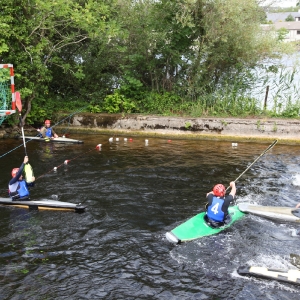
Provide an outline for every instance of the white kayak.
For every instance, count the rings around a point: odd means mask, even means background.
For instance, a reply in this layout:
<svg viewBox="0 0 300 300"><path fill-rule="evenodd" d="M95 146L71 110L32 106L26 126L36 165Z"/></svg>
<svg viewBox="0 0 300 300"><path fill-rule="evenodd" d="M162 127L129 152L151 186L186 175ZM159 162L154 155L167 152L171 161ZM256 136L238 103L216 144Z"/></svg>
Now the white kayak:
<svg viewBox="0 0 300 300"><path fill-rule="evenodd" d="M0 198L0 205L2 205L14 207L25 208L35 210L63 210L79 212L84 212L86 206L83 206L81 203L77 204L66 202L59 201L55 200L50 200L46 199L42 200L13 200L9 198Z"/></svg>
<svg viewBox="0 0 300 300"><path fill-rule="evenodd" d="M279 207L267 206L253 205L246 203L239 203L238 206L239 210L246 213L250 213L256 215L267 218L281 221L298 222L300 222L300 209L298 209L287 207Z"/></svg>
<svg viewBox="0 0 300 300"><path fill-rule="evenodd" d="M296 284L300 284L300 271L296 269L284 270L280 270L270 269L263 267L256 267L240 266L237 271L239 275L246 276L252 276L264 278L268 279L281 281Z"/></svg>
<svg viewBox="0 0 300 300"><path fill-rule="evenodd" d="M75 143L82 144L83 142L84 141L73 139L72 139L64 137L59 137L51 139L50 139L47 141L45 141L45 139L41 137L35 136L25 136L23 137L27 140L34 140L44 142L51 142L68 143ZM19 136L19 138L22 138L22 136Z"/></svg>

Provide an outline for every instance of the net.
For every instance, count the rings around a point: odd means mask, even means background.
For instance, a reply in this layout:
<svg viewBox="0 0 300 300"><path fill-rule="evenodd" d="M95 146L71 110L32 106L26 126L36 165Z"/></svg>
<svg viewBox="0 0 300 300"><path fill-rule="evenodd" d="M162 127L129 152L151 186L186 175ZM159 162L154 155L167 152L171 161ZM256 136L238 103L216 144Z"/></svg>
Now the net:
<svg viewBox="0 0 300 300"><path fill-rule="evenodd" d="M15 113L15 109L14 88L14 82L13 65L9 64L4 65L0 63L0 126L6 118L11 114Z"/></svg>

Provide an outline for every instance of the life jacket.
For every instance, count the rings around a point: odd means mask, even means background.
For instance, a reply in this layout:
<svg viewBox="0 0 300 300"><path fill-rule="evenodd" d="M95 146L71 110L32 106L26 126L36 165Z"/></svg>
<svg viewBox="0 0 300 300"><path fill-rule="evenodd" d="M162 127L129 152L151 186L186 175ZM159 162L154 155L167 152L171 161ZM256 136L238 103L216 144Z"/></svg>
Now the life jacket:
<svg viewBox="0 0 300 300"><path fill-rule="evenodd" d="M12 199L13 200L17 200L23 198L28 198L29 196L29 192L25 180L21 180L23 181L18 181L12 185L11 184L9 194ZM13 192L11 192L11 190L16 190Z"/></svg>
<svg viewBox="0 0 300 300"><path fill-rule="evenodd" d="M46 132L45 133L46 137L47 137L51 138L52 136L52 128L50 127L48 128L46 128Z"/></svg>
<svg viewBox="0 0 300 300"><path fill-rule="evenodd" d="M225 221L224 220L225 215L223 211L222 212L222 207L224 203L224 199L214 196L212 202L212 203L207 209L207 216L214 221L221 222Z"/></svg>

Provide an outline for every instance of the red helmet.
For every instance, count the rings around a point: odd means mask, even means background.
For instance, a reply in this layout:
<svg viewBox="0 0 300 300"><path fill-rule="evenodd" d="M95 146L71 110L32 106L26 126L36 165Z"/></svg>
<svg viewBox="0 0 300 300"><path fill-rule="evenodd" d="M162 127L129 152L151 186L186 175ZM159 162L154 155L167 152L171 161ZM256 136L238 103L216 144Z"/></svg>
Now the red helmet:
<svg viewBox="0 0 300 300"><path fill-rule="evenodd" d="M222 197L225 196L225 192L226 192L225 186L221 184L218 184L214 186L213 191L214 195L218 197Z"/></svg>
<svg viewBox="0 0 300 300"><path fill-rule="evenodd" d="M50 124L52 122L49 120L45 120L45 124Z"/></svg>
<svg viewBox="0 0 300 300"><path fill-rule="evenodd" d="M12 177L15 177L17 173L19 170L19 168L13 168L11 173Z"/></svg>

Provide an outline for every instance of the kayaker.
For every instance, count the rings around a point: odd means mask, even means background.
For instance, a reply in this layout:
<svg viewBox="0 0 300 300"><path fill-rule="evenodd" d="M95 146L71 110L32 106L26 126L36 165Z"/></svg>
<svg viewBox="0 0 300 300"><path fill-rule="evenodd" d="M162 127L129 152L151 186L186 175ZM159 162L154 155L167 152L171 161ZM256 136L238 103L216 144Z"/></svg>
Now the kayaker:
<svg viewBox="0 0 300 300"><path fill-rule="evenodd" d="M45 140L46 141L50 141L50 139L57 138L58 136L54 131L52 127L50 127L51 123L51 121L50 120L45 120L45 126L40 129L40 132L42 136Z"/></svg>
<svg viewBox="0 0 300 300"><path fill-rule="evenodd" d="M16 200L29 200L29 192L28 187L30 186L34 186L35 177L32 177L30 183L27 183L23 178L22 174L25 164L29 162L28 156L25 156L24 159L23 163L21 164L20 168L13 168L11 174L13 178L10 180L9 185L9 195L12 199L13 201Z"/></svg>
<svg viewBox="0 0 300 300"><path fill-rule="evenodd" d="M230 182L231 191L228 196L225 196L226 190L225 186L221 184L218 184L214 186L211 192L207 193L206 197L208 202L206 206L206 210L205 221L212 227L216 228L224 225L230 222L230 216L228 213L228 207L232 201L233 203L236 192L235 181Z"/></svg>

